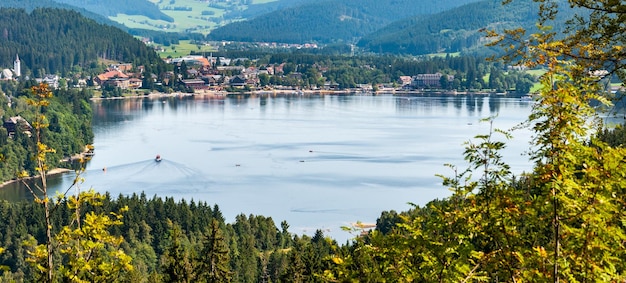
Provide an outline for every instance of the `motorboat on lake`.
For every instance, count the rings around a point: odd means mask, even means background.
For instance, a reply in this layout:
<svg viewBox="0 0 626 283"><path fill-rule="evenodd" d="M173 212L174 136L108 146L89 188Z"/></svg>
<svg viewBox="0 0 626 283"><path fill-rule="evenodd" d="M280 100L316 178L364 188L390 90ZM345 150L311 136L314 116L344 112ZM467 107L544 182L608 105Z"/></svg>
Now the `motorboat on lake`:
<svg viewBox="0 0 626 283"><path fill-rule="evenodd" d="M161 156L157 154L155 158L156 163L157 162L161 162L162 160Z"/></svg>

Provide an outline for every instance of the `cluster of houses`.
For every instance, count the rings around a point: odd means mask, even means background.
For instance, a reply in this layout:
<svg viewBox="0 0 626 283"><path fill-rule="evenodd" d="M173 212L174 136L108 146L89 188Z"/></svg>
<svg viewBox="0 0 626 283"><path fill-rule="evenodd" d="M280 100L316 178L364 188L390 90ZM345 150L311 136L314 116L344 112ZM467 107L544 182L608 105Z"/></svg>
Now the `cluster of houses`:
<svg viewBox="0 0 626 283"><path fill-rule="evenodd" d="M284 68L285 64L280 64L270 65L259 68L254 66L246 67L239 64L231 64L240 61L246 61L246 58L241 58L231 59L222 57L218 58L212 57L194 56L189 56L167 60L168 63L179 66L184 62L187 68L186 79L182 79L182 83L187 87L196 90L210 89L215 90L220 90L227 86L235 88L242 88L247 86L256 87L260 84L259 76L265 74L270 76L284 74ZM420 74L413 76L404 76L400 77L400 84L405 89L441 88L442 76L449 82L454 81L454 76L436 73L434 74ZM286 76L293 79L301 79L303 75L297 72L292 72ZM323 89L330 90L336 88L336 84L326 82ZM170 79L173 79L173 73L166 76L165 83ZM326 70L321 66L319 72L323 73Z"/></svg>
<svg viewBox="0 0 626 283"><path fill-rule="evenodd" d="M94 85L102 87L109 87L125 89L138 89L142 87L143 83L142 77L143 73L143 67L141 66L138 67L136 72L133 72L133 68L132 64L128 63L123 63L121 64L113 64L109 66L105 72L94 77L93 80Z"/></svg>
<svg viewBox="0 0 626 283"><path fill-rule="evenodd" d="M196 90L210 89L215 90L220 90L228 86L235 88L243 88L247 86L257 87L260 84L259 75L263 74L272 75L278 72L282 72L282 65L276 67L270 66L262 70L256 67L245 67L241 65L232 65L238 61L242 62L249 59L243 58L232 59L221 57L217 58L212 56L208 58L201 56L195 56L191 55L185 57L167 60L168 63L179 65L184 62L187 67L186 79L181 80L185 86Z"/></svg>
<svg viewBox="0 0 626 283"><path fill-rule="evenodd" d="M221 90L227 87L235 88L256 87L260 85L259 76L265 74L270 76L284 74L284 64L270 65L260 68L254 66L246 67L241 64L234 64L238 62L242 63L248 60L247 58L237 58L233 59L221 57L207 57L196 55L183 56L185 57L167 59L166 62L179 67L185 65L184 74L173 72L166 73L161 83L169 85L172 80L180 81L186 88L196 90ZM143 87L144 66L133 67L130 63L110 64L106 71L94 77L92 81L95 87L129 89L139 89ZM404 89L440 88L443 75L450 82L454 81L454 76L436 73L434 74L420 74L413 76L401 76L399 82ZM14 79L21 76L19 56L16 56L13 69L5 69L0 72L0 79ZM51 88L59 88L59 75L48 75L35 80L48 84ZM287 77L298 80L302 78L302 74L292 71ZM79 79L75 87L83 87L87 85L87 80ZM323 88L329 90L334 89L338 85L327 82ZM324 68L320 67L320 73L325 72ZM156 75L152 80L157 83Z"/></svg>
<svg viewBox="0 0 626 283"><path fill-rule="evenodd" d="M165 61L178 67L184 64L186 66L184 75L176 72L169 72L164 75L162 83L167 85L174 80L179 80L187 87L194 90L216 89L219 90L226 86L237 87L243 87L247 85L257 86L259 82L257 76L261 73L270 73L266 70L258 70L254 67L246 68L242 66L232 66L228 65L234 60L225 58L208 58L201 56L195 56L191 55L179 58L169 59ZM93 82L95 86L105 87L109 86L124 89L138 89L142 87L143 68L141 66L136 69L130 64L115 64L109 66L105 72L94 77ZM223 74L237 74L228 76ZM152 78L156 83L156 77ZM236 60L245 60L243 59L233 59Z"/></svg>

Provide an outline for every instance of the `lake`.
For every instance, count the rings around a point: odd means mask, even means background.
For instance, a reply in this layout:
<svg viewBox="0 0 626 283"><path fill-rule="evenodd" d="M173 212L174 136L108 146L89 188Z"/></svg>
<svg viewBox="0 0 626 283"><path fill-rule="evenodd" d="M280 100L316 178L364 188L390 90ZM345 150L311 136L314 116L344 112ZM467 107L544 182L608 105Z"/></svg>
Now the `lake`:
<svg viewBox="0 0 626 283"><path fill-rule="evenodd" d="M283 220L289 222L291 233L312 234L318 228L341 243L353 236L339 229L357 221L373 224L384 210L404 211L410 208L409 202L422 205L436 198L444 198L450 194L435 174L452 175L451 171L442 165L449 163L463 165L463 144L475 135L489 133L489 124L479 120L495 115L494 128L508 129L522 122L530 112L532 103L520 99L495 96L439 96L345 95L306 96L272 97L232 96L222 99L211 99L207 97L172 97L113 100L99 100L92 103L94 112L95 156L88 164L81 189L93 188L114 195L145 192L147 196L171 196L176 199L199 200L218 205L229 223L239 213L271 216L277 225ZM530 131L517 129L503 154L515 173L530 169L531 165L522 153L529 149ZM65 190L71 183L73 173L51 179L53 190ZM4 190L3 195L14 194L20 197L24 194L9 188ZM154 162L157 153L163 158L162 162Z"/></svg>

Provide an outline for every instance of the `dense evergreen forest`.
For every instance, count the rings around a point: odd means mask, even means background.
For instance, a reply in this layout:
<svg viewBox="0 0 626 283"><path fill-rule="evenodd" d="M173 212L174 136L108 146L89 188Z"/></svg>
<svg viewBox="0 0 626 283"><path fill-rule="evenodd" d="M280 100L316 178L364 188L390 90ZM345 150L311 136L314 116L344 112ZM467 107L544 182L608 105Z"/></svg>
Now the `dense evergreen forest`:
<svg viewBox="0 0 626 283"><path fill-rule="evenodd" d="M280 229L271 217L248 215L238 215L233 223L225 223L218 206L191 200L176 201L172 198L148 197L144 194L136 195L127 196L105 197L102 206L86 208L83 213L94 210L100 213L116 212L125 207L129 208L123 215L122 224L112 228L111 234L122 236L125 240L121 247L133 260L134 270L121 274L116 282L317 282L321 281L317 278L330 263L327 257L336 252L337 243L325 237L322 231L317 231L313 237L290 234L288 222L280 222ZM8 266L10 271L4 273L3 279L30 280L37 273L24 261L28 257L27 250L22 243L32 236L40 242L44 242L45 230L34 215L43 215L42 206L31 202L10 203L3 200L0 204L0 216L5 220L0 223L0 245L7 249L0 257L0 264ZM206 262L215 246L224 252L215 259L231 280L203 281ZM68 225L73 213L65 200L54 214L53 228Z"/></svg>
<svg viewBox="0 0 626 283"><path fill-rule="evenodd" d="M47 74L59 74L65 77L70 73L88 73L102 70L99 60L109 60L116 62L132 63L136 66L145 66L147 70L156 70L165 67L163 62L156 53L124 31L110 26L98 24L92 20L86 19L76 12L67 10L51 9L35 9L30 14L23 10L1 8L0 13L0 66L12 66L16 56L19 54L22 64L22 74L31 77L42 77Z"/></svg>
<svg viewBox="0 0 626 283"><path fill-rule="evenodd" d="M417 17L397 22L364 37L358 42L358 46L373 52L400 54L425 54L443 52L458 52L481 46L480 41L486 36L478 30L488 27L501 30L518 26L529 28L533 26L537 19L535 12L538 5L531 1L514 1L510 6L504 7L499 2L491 1L480 1L433 15Z"/></svg>
<svg viewBox="0 0 626 283"><path fill-rule="evenodd" d="M362 38L357 45L365 50L378 53L403 54L426 54L442 52L486 52L478 49L484 49L486 34L481 30L491 29L500 31L517 27L522 27L529 32L537 32L535 25L538 18L535 12L540 5L531 0L521 1L515 1L503 7L500 2L487 0L469 4L432 15L415 17L405 20L398 21ZM553 29L560 31L565 30L565 19L572 17L576 13L582 13L582 10L570 8L566 1L560 1L560 18L551 25Z"/></svg>
<svg viewBox="0 0 626 283"><path fill-rule="evenodd" d="M296 43L315 42L321 43L344 42L352 43L358 38L374 31L396 20L421 14L431 14L473 1L422 1L418 5L411 1L369 1L325 1L317 3L308 3L304 5L288 8L257 17L251 20L232 23L214 30L206 37L211 40L222 40Z"/></svg>

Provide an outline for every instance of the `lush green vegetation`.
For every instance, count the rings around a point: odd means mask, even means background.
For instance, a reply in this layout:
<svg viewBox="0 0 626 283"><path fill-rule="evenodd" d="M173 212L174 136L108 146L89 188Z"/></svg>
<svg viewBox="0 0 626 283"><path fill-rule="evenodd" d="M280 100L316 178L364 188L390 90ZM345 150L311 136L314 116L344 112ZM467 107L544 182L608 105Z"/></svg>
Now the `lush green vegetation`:
<svg viewBox="0 0 626 283"><path fill-rule="evenodd" d="M60 167L71 167L70 163L63 163L61 160L85 151L85 146L93 142L93 134L91 126L92 113L89 99L93 96L92 92L86 89L61 89L54 92L55 96L50 102L44 113L49 127L42 132L42 137L46 139L47 143L55 152L49 153L47 163L51 168ZM30 175L34 175L36 171L36 165L33 160L36 144L33 138L33 132L17 131L13 137L9 137L6 129L3 126L0 130L0 157L2 157L2 165L0 169L0 183L14 178L24 170ZM4 120L18 115L22 117L32 125L35 120L35 110L27 104L27 100L33 98L33 94L28 89L34 82L27 81L22 83L8 82L2 82L2 94L0 94L0 116ZM11 102L9 107L9 97Z"/></svg>
<svg viewBox="0 0 626 283"><path fill-rule="evenodd" d="M436 201L405 214L384 213L379 222L381 228L358 241L350 252L334 259L337 268L326 274L330 280L343 281L359 280L366 281L400 280L426 282L509 281L566 282L618 282L626 277L625 253L622 247L625 237L624 217L626 180L625 175L626 151L623 146L623 129L601 131L602 123L592 103L609 103L604 82L588 70L604 69L624 79L624 53L614 45L624 43L624 28L615 18L623 10L623 4L610 1L583 1L570 1L571 5L593 10L590 16L577 19L575 32L563 36L545 27L559 15L557 6L547 5L539 8L541 33L528 38L522 30L509 30L502 34L490 32L507 51L504 60L520 60L528 67L547 66L546 73L542 76L540 93L526 124L535 134L529 156L534 165L533 171L520 177L513 176L500 153L510 136L510 132L493 129L467 143L464 156L468 163L467 169L454 167L450 177L442 176L444 183L454 194L442 201Z"/></svg>
<svg viewBox="0 0 626 283"><path fill-rule="evenodd" d="M606 70L606 74L625 80L624 26L617 16L623 14L625 4L607 0L571 0L570 4L594 11L574 22L576 29L563 36L546 27L559 15L557 6L545 5L539 9L541 33L528 37L523 30L488 31L506 50L504 62L544 69L537 99L526 124L535 133L528 157L534 165L532 172L514 177L500 153L514 132L494 129L468 142L464 154L468 168L451 167L452 173L442 175L443 184L452 191L452 196L405 212L382 212L375 230L341 246L317 231L313 237L291 235L285 221L277 228L271 217L238 215L233 223L225 223L217 205L139 195L113 197L88 191L52 200L34 193L35 202L0 203L0 246L0 263L8 267L2 274L2 281L73 282L446 282L536 281L541 282L623 282L626 278L626 170L626 149L624 145L624 129L605 130L593 104L609 104L604 80L589 70ZM55 144L68 142L60 132L76 135L89 111L84 100L88 93L61 90L55 98L45 85L35 85L28 91L21 91L29 85L7 85L3 91L12 95L11 108L2 108L3 114L21 113L33 122L33 139L21 132L0 141L19 152L14 156L33 155L21 165L41 173L56 160ZM468 57L441 58L419 62L395 62L393 57L379 59L391 64L365 68L363 56L349 60L353 68L344 73L334 69L335 80L345 77L348 85L365 77L423 70L462 70L470 87L482 82L503 87L507 77L501 64L486 65ZM270 63L285 62L287 70L337 58L297 54L277 54L260 59ZM46 197L46 178L42 175L42 191ZM1 96L1 105L8 105L8 96Z"/></svg>
<svg viewBox="0 0 626 283"><path fill-rule="evenodd" d="M478 31L484 28L504 29L513 26L522 26L531 31L537 18L532 11L538 7L532 0L515 1L509 8L503 8L500 3L488 0L440 1L422 2L418 5L409 1L325 1L321 2L307 1L286 2L282 1L260 4L247 0L209 3L187 0L150 2L141 1L128 6L121 2L104 8L96 2L80 5L74 0L63 1L89 10L45 0L41 2L33 1L17 2L12 0L0 5L25 8L30 11L35 7L62 7L76 10L100 22L108 20L89 11L99 13L124 24L127 31L134 35L152 38L157 43L167 46L182 39L255 42L303 43L312 42L324 44L340 43L357 44L363 51L378 53L409 54L415 55L442 52L450 53L462 51L480 52L484 54L485 35ZM556 26L561 27L564 22L558 22ZM269 13L261 15L264 10Z"/></svg>
<svg viewBox="0 0 626 283"><path fill-rule="evenodd" d="M264 280L274 282L320 282L315 274L321 274L331 263L325 259L336 251L337 244L323 235L322 231L317 231L313 237L293 235L289 231L289 224L283 221L279 229L272 218L252 215L238 215L233 223L226 223L218 206L191 200L176 201L172 198L148 197L144 194L127 196L120 195L113 199L107 195L100 207L86 206L80 212L83 217L91 211L106 214L123 210L121 224L110 227L110 233L115 236L122 236L125 240L119 247L132 258L133 269L119 274L115 282L256 282ZM3 200L0 204L0 215L4 220L0 225L0 244L7 249L0 257L0 263L9 267L10 272L5 272L2 278L28 281L39 273L24 260L29 258L28 250L21 244L32 236L39 242L45 242L45 228L37 218L44 214L42 205L30 202L10 203ZM62 226L69 225L74 213L67 205L70 200L62 200L53 217L54 234L58 233ZM208 280L211 266L220 265L222 272L218 280Z"/></svg>
<svg viewBox="0 0 626 283"><path fill-rule="evenodd" d="M399 21L371 34L365 36L359 41L358 46L374 52L409 54L426 54L438 52L456 52L463 51L484 44L479 43L485 35L478 30L490 26L501 29L515 26L532 27L537 18L534 12L537 6L533 1L516 1L510 5L516 7L503 7L499 2L489 1L479 1L433 15L416 17L403 21Z"/></svg>
<svg viewBox="0 0 626 283"><path fill-rule="evenodd" d="M396 20L421 14L431 14L473 1L422 1L417 6L415 2L406 0L398 1L341 1L337 0L306 4L277 11L242 22L235 22L214 30L208 35L208 39L223 40L295 43L316 42L322 43L341 42L353 43L358 38L374 31Z"/></svg>

